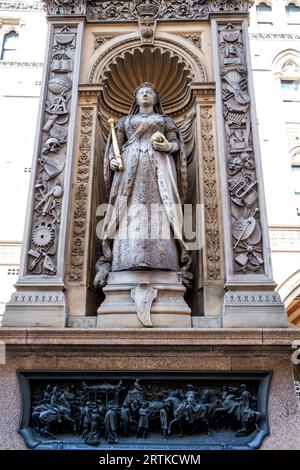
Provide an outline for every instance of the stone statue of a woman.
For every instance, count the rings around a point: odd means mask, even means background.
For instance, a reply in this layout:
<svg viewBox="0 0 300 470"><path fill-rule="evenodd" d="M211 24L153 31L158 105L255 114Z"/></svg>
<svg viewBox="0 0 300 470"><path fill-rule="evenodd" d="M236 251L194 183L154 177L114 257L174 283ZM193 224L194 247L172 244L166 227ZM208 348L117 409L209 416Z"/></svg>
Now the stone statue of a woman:
<svg viewBox="0 0 300 470"><path fill-rule="evenodd" d="M109 208L104 219L101 256L96 265L95 287L105 287L108 273L121 271L156 270L178 272L184 286L191 281L191 258L187 251L182 235L182 208L187 190L187 167L184 144L179 131L172 119L163 113L159 97L155 87L148 83L144 83L136 89L132 106L129 114L118 121L114 128L124 167L121 171L116 157L111 136L108 141L105 156L104 170L105 180L109 194ZM169 234L161 233L160 220L165 220L169 225Z"/></svg>

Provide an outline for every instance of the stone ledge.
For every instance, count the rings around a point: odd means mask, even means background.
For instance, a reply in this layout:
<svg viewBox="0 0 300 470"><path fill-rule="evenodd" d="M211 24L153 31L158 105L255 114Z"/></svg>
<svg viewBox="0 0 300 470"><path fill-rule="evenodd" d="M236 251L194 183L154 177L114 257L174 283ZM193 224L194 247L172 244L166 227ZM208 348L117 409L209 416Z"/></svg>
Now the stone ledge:
<svg viewBox="0 0 300 470"><path fill-rule="evenodd" d="M245 347L262 349L272 347L273 349L290 350L293 341L300 341L300 329L179 329L114 329L110 330L92 329L78 329L58 328L54 329L46 328L9 328L1 327L0 332L0 339L9 347L16 348L34 346L39 347L56 346L62 349L94 346L103 347L145 347L184 346L188 348L208 348L213 347L224 348Z"/></svg>

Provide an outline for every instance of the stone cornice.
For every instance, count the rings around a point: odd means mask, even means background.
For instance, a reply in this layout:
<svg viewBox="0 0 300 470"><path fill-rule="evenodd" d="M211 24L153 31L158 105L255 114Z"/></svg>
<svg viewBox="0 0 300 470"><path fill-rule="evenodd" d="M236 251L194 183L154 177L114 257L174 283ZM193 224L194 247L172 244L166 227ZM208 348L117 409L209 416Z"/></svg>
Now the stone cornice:
<svg viewBox="0 0 300 470"><path fill-rule="evenodd" d="M294 341L300 341L300 329L162 329L117 329L111 330L89 329L84 330L68 328L60 329L50 329L34 328L30 329L16 328L0 328L0 340L4 342L8 350L31 353L35 352L44 353L51 351L51 354L69 354L73 355L80 354L85 350L97 355L110 354L114 352L124 350L142 354L146 352L153 354L162 352L172 354L175 350L177 354L197 353L202 352L208 355L219 356L225 354L229 355L241 354L241 351L259 356L274 354L282 356L287 356L293 353L292 345Z"/></svg>
<svg viewBox="0 0 300 470"><path fill-rule="evenodd" d="M0 10L7 10L11 11L11 10L32 11L42 11L46 8L43 1L13 1L9 0L11 1L0 1Z"/></svg>
<svg viewBox="0 0 300 470"><path fill-rule="evenodd" d="M79 96L88 97L98 97L100 94L101 88L102 87L96 84L86 84L84 85L79 85Z"/></svg>
<svg viewBox="0 0 300 470"><path fill-rule="evenodd" d="M249 33L250 40L251 39L274 40L299 40L300 38L300 34L292 33L266 33L258 32L256 33Z"/></svg>

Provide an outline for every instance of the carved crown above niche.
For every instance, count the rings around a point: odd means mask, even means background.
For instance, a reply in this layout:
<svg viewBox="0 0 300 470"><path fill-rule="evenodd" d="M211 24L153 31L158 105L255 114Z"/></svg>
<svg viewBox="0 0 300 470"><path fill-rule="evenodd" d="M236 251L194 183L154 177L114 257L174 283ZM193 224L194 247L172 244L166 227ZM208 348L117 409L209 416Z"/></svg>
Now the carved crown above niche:
<svg viewBox="0 0 300 470"><path fill-rule="evenodd" d="M253 0L44 0L47 6L47 13L50 15L62 15L66 16L73 15L86 15L88 22L100 22L133 21L150 19L178 21L207 19L210 13L232 13L247 12L249 8L253 3Z"/></svg>

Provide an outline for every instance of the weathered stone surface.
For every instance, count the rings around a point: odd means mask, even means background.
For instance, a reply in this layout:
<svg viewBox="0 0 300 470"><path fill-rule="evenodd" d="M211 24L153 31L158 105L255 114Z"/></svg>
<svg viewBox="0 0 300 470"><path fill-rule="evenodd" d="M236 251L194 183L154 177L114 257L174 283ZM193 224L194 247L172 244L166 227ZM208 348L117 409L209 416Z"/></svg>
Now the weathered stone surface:
<svg viewBox="0 0 300 470"><path fill-rule="evenodd" d="M106 296L105 301L99 306L98 313L97 326L100 328L141 328L145 327L137 312L137 307L136 303L132 297L132 292L136 289L138 285L148 283L149 286L157 292L156 297L151 304L150 311L150 323L146 326L160 328L187 328L191 327L191 312L183 297L186 290L184 286L179 282L177 274L172 272L156 271L126 271L124 272L114 272L109 274L107 286L103 290Z"/></svg>
<svg viewBox="0 0 300 470"><path fill-rule="evenodd" d="M24 448L24 444L17 432L19 421L20 397L16 374L16 369L33 370L43 369L52 370L109 371L113 370L144 371L162 370L211 371L273 371L269 401L269 417L271 432L261 448L299 449L299 406L296 400L290 358L292 342L300 338L300 331L287 329L213 330L175 330L158 329L108 330L103 331L96 329L89 330L61 329L13 329L2 328L0 332L0 339L5 341L7 346L7 362L0 369L0 405L2 412L0 423L0 436L1 448Z"/></svg>

